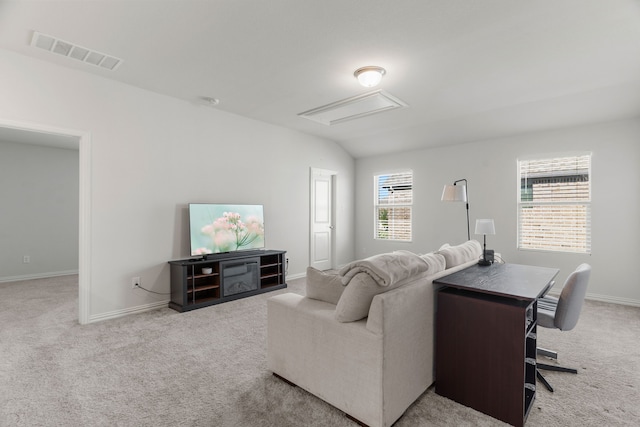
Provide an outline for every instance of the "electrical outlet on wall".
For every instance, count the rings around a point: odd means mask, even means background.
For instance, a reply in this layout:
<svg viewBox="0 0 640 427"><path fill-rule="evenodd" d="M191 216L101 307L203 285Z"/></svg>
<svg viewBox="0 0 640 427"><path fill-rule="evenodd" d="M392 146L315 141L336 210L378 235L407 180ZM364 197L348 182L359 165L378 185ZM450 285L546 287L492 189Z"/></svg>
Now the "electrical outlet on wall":
<svg viewBox="0 0 640 427"><path fill-rule="evenodd" d="M27 264L30 263L30 256L28 255L24 255L23 258L23 263Z"/></svg>
<svg viewBox="0 0 640 427"><path fill-rule="evenodd" d="M141 285L141 281L140 277L133 277L131 280L131 286L133 290Z"/></svg>

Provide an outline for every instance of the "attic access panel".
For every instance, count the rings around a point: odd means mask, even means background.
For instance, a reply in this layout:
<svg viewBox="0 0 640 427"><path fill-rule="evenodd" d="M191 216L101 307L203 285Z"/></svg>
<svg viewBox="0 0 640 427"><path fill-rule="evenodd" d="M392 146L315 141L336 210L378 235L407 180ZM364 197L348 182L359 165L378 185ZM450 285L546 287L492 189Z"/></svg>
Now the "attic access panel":
<svg viewBox="0 0 640 427"><path fill-rule="evenodd" d="M298 114L298 116L329 126L341 123L374 114L394 109L407 107L407 104L390 94L381 90L345 99Z"/></svg>

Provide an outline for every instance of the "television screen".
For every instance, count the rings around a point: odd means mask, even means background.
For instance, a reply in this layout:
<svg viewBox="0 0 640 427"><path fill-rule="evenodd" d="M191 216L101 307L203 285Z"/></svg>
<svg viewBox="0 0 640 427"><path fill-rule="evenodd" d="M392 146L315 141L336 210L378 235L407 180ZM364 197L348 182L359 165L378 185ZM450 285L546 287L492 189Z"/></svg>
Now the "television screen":
<svg viewBox="0 0 640 427"><path fill-rule="evenodd" d="M264 248L264 217L262 205L203 204L189 204L191 256L203 255L253 249Z"/></svg>

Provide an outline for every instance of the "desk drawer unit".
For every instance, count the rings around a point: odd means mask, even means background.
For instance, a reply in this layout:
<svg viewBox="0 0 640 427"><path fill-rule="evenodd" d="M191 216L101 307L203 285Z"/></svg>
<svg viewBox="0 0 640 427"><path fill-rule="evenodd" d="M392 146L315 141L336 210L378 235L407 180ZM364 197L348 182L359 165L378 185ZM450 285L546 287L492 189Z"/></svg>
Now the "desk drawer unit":
<svg viewBox="0 0 640 427"><path fill-rule="evenodd" d="M477 293L454 288L444 288L438 294L436 322L436 392L441 395L515 426L523 426L535 398L536 301L516 299Z"/></svg>

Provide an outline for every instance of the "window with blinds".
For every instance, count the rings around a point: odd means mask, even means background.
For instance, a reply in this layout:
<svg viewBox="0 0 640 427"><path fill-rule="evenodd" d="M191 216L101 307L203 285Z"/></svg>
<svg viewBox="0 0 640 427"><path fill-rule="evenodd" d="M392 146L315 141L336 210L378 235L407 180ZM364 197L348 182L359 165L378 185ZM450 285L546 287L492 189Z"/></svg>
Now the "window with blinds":
<svg viewBox="0 0 640 427"><path fill-rule="evenodd" d="M518 230L518 249L526 249L582 253L591 253L591 154L532 160L521 160L517 163L519 167Z"/></svg>
<svg viewBox="0 0 640 427"><path fill-rule="evenodd" d="M375 222L374 238L385 240L410 241L412 237L412 228L413 178L413 174L411 170L406 172L378 175L374 177L375 193L374 197L375 203Z"/></svg>

